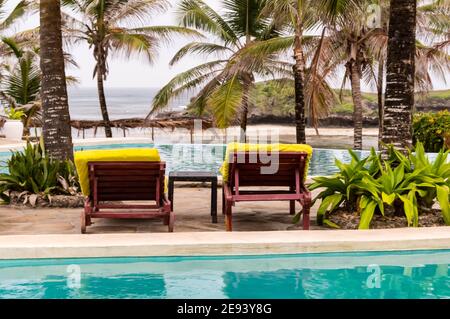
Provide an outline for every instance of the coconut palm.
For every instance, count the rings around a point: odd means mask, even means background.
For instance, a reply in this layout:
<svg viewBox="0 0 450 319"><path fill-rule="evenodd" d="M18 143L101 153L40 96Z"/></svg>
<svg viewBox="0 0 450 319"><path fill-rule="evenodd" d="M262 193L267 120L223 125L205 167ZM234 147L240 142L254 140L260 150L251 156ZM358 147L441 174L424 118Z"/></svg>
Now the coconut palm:
<svg viewBox="0 0 450 319"><path fill-rule="evenodd" d="M403 0L391 0L390 5L390 13L387 55L386 95L384 108L383 127L381 139L384 144L392 143L396 148L403 150L412 145L412 114L414 110L414 91L425 92L432 88L432 75L437 76L444 80L450 69L450 56L447 52L450 41L450 2L440 0L418 2ZM398 22L398 16L402 16L403 23Z"/></svg>
<svg viewBox="0 0 450 319"><path fill-rule="evenodd" d="M378 41L383 32L377 28L368 28L365 18L366 16L365 5L351 7L351 13L352 19L341 19L330 25L326 50L330 51L332 65L336 67L344 66L345 68L343 87L347 79L350 81L354 111L354 149L362 150L362 132L363 124L362 119L363 105L361 87L363 77L370 81L374 72L373 68L374 64L374 57L371 51L371 44ZM365 4L371 3L366 0Z"/></svg>
<svg viewBox="0 0 450 319"><path fill-rule="evenodd" d="M396 148L405 150L409 147L412 147L412 111L414 107L415 74L416 32L416 0L390 0L389 36L388 40L387 61L386 90L384 108L383 130L382 139L383 143L394 145Z"/></svg>
<svg viewBox="0 0 450 319"><path fill-rule="evenodd" d="M93 74L97 79L97 84L100 107L105 129L106 137L112 137L111 127L105 95L104 84L108 74L108 60L111 53L121 54L129 59L132 55L144 55L149 62L153 62L161 41L168 41L173 35L198 35L198 33L183 27L169 26L145 26L143 22L153 14L163 13L169 7L169 1L163 0L64 0L64 4L69 7L80 16L81 20L67 14L64 15L66 24L65 31L69 39L76 41L86 41L93 50L93 54L96 62Z"/></svg>
<svg viewBox="0 0 450 319"><path fill-rule="evenodd" d="M415 90L424 93L432 89L432 76L439 77L445 81L446 75L450 70L450 56L445 52L450 44L450 2L441 0L432 0L430 1L420 1L417 3L416 50ZM387 51L388 35L387 26L389 22L389 0L380 0L379 4L381 8L381 19L380 24L382 32L380 33L377 41L373 41L371 50L378 64L377 81L379 119L379 147L381 148L381 141L383 122L383 93L385 64Z"/></svg>
<svg viewBox="0 0 450 319"><path fill-rule="evenodd" d="M10 28L28 13L32 5L33 1L31 0L25 0L19 1L9 14L5 13L4 9L9 2L6 0L0 0L0 33L3 33Z"/></svg>
<svg viewBox="0 0 450 319"><path fill-rule="evenodd" d="M12 10L9 14L6 15L5 8L9 1L4 0L0 0L0 36L6 37L7 31L11 30L14 25L18 22L21 21L32 8L32 1L27 1L23 0L18 3ZM14 36L16 42L22 42L30 40L34 34L30 34L27 30L26 32L22 32ZM0 42L0 56L2 59L1 63L5 63L4 59L10 52L9 46L2 42Z"/></svg>
<svg viewBox="0 0 450 319"><path fill-rule="evenodd" d="M325 21L329 22L334 21L345 13L344 8L348 7L352 4L353 0L304 0L300 1L296 0L267 0L266 8L264 10L264 14L273 18L276 25L281 25L288 28L289 32L293 35L293 55L295 62L293 66L293 73L295 89L295 112L296 134L297 143L306 143L306 138L305 129L306 125L305 106L309 107L310 115L314 113L315 109L313 105L307 105L312 101L310 97L306 96L306 91L318 93L314 87L307 88L309 81L305 81L305 74L307 66L307 58L305 58L305 40L310 37L305 37L304 33L318 24ZM315 74L317 79L318 73L311 73L311 76ZM324 83L322 79L320 82Z"/></svg>
<svg viewBox="0 0 450 319"><path fill-rule="evenodd" d="M188 54L193 53L206 55L209 60L176 76L159 91L153 101L152 109L149 115L166 107L171 99L196 88L201 88L195 98L191 101L190 108L195 110L201 115L205 110L212 113L217 126L223 128L235 123L240 123L241 129L241 141L245 140L248 113L250 102L249 97L256 78L275 77L280 75L289 77L291 65L278 59L277 54L262 54L258 56L248 53L261 42L275 37L279 34L268 19L261 16L266 0L223 0L225 12L220 14L201 0L183 0L180 4L178 9L180 23L187 27L193 27L211 35L217 41L209 42L203 41L190 43L178 51L169 64L173 65Z"/></svg>
<svg viewBox="0 0 450 319"><path fill-rule="evenodd" d="M352 19L341 19L327 26L329 31L321 48L329 53L324 55L325 61L332 66L338 67L345 66L345 71L343 85L345 85L345 80L350 80L354 109L355 132L354 137L354 149L362 149L362 114L361 81L365 80L366 84L375 83L378 93L379 110L382 105L384 63L387 49L388 36L386 26L388 21L385 15L381 16L380 24L376 26L367 25L366 8L372 1L359 1L360 6L355 6L346 13L351 13ZM428 46L416 40L416 64L420 66L415 72L416 82L420 84L419 89L425 91L431 88L431 73L437 74L444 78L446 73L450 70L450 62L449 55L443 50L434 45ZM436 8L435 7L419 8L423 21L430 21L435 14ZM423 34L430 36L430 30L423 30ZM384 113L380 112L380 123ZM378 63L378 72L375 71ZM418 30L422 30L419 24ZM383 11L385 7L381 6Z"/></svg>
<svg viewBox="0 0 450 319"><path fill-rule="evenodd" d="M60 0L40 0L40 63L42 75L41 88L41 94L43 113L43 136L46 152L50 157L58 159L73 159L73 149L67 93L65 72L64 55L62 47L61 18L61 5Z"/></svg>

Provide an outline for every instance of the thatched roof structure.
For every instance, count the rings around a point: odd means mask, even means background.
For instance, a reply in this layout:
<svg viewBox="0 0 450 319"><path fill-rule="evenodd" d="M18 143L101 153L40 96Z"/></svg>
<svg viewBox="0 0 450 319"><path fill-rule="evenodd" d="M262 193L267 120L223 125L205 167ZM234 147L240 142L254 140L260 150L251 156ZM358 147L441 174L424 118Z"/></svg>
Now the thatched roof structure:
<svg viewBox="0 0 450 319"><path fill-rule="evenodd" d="M173 130L177 128L182 128L190 130L192 135L195 125L194 120L201 120L202 129L207 129L212 127L213 123L210 119L189 117L187 116L178 116L176 117L172 117L151 119L135 118L112 120L111 123L112 127L122 129L125 137L127 129L144 128L152 128L169 129ZM82 134L84 139L85 134L85 130L93 129L95 137L98 128L104 127L104 122L101 120L71 120L71 126L78 130L78 135ZM41 127L41 121L33 121L30 127ZM0 117L0 128L3 123ZM153 136L153 129L152 134Z"/></svg>

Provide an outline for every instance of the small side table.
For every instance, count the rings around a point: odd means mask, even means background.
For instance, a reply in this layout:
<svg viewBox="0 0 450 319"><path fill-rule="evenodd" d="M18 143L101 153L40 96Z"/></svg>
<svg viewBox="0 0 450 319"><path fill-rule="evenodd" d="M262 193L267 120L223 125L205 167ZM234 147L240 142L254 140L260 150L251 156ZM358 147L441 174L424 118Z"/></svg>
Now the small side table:
<svg viewBox="0 0 450 319"><path fill-rule="evenodd" d="M217 176L215 173L203 171L176 171L169 173L169 186L168 184L169 199L171 202L171 208L173 212L174 185L175 181L201 182L211 182L211 215L212 223L217 223Z"/></svg>

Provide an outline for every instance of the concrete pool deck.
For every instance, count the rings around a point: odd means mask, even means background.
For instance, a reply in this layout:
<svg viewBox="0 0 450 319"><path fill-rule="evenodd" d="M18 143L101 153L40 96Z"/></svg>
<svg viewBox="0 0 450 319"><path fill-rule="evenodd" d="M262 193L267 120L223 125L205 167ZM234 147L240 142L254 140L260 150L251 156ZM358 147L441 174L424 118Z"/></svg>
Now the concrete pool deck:
<svg viewBox="0 0 450 319"><path fill-rule="evenodd" d="M79 225L81 208L69 209L47 208L42 209L0 207L0 259L105 257L159 256L223 255L286 254L328 252L433 249L450 249L450 227L384 229L364 231L342 230L332 230L315 226L315 214L317 206L312 209L312 226L310 231L299 230L292 223L292 216L288 214L288 202L241 203L236 206L233 220L234 232L226 233L223 218L219 210L219 222L215 224L211 223L209 202L210 188L179 187L175 193L174 210L176 214L175 233L167 233L167 227L159 220L118 220L96 219L86 235L79 235Z"/></svg>
<svg viewBox="0 0 450 319"><path fill-rule="evenodd" d="M345 230L326 231L322 230L300 231L246 232L162 233L138 234L105 234L83 235L42 235L0 236L0 259L72 258L107 257L187 256L197 256L289 254L328 252L383 251L445 249L450 248L450 227L437 227L433 228L374 230L367 231Z"/></svg>

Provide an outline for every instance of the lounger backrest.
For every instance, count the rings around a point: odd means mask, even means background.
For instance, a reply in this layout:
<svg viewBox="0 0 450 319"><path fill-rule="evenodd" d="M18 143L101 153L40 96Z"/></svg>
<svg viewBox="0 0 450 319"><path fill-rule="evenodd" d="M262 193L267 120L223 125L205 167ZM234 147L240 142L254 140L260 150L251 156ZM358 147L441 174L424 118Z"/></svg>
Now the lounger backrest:
<svg viewBox="0 0 450 319"><path fill-rule="evenodd" d="M88 162L91 195L95 201L105 201L144 200L155 200L159 197L158 204L163 196L164 188L165 162Z"/></svg>
<svg viewBox="0 0 450 319"><path fill-rule="evenodd" d="M258 153L250 152L239 152L230 154L229 162L230 168L229 167L231 185L235 186L237 177L239 178L239 186L285 186L296 187L296 177L299 177L300 185L304 185L305 168L307 159L307 153L297 152L280 152L277 157L267 153L261 157ZM279 168L275 171L268 174L261 168L270 166ZM268 157L273 160L267 163Z"/></svg>

